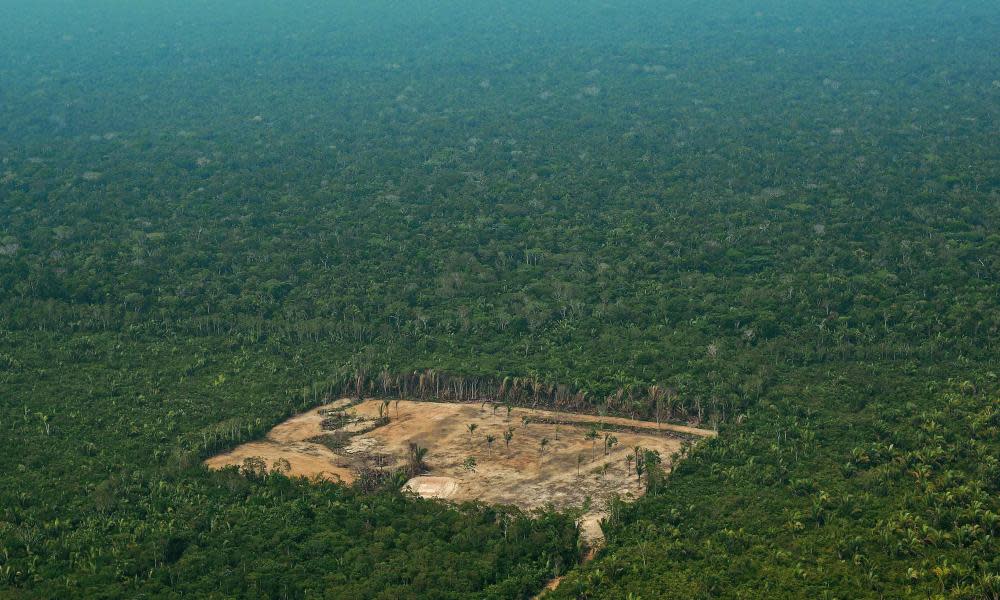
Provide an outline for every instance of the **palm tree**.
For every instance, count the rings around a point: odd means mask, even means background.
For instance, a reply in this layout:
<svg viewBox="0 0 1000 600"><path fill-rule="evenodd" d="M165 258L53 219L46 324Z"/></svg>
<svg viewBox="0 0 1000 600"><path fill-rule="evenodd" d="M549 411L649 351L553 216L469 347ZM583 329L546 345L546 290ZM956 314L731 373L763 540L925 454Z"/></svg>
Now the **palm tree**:
<svg viewBox="0 0 1000 600"><path fill-rule="evenodd" d="M485 439L488 447L488 451L490 456L492 455L492 447L497 437L491 434L488 434Z"/></svg>
<svg viewBox="0 0 1000 600"><path fill-rule="evenodd" d="M635 468L637 475L637 477L640 481L644 470L645 466L643 462L642 449L638 446L634 448Z"/></svg>
<svg viewBox="0 0 1000 600"><path fill-rule="evenodd" d="M505 442L505 447L509 450L509 444L513 437L513 428L508 428L503 434Z"/></svg>
<svg viewBox="0 0 1000 600"><path fill-rule="evenodd" d="M411 475L416 475L422 472L426 469L426 464L424 463L424 459L428 451L428 448L419 446L417 443L409 443L410 462L409 466Z"/></svg>
<svg viewBox="0 0 1000 600"><path fill-rule="evenodd" d="M50 435L50 415L41 413L36 413L39 417L43 423L46 435Z"/></svg>
<svg viewBox="0 0 1000 600"><path fill-rule="evenodd" d="M473 435L474 431L478 428L478 425L474 423L469 423L471 424L466 425L470 435L470 444L472 443Z"/></svg>
<svg viewBox="0 0 1000 600"><path fill-rule="evenodd" d="M662 404L663 394L663 389L657 385L654 385L649 388L649 396L654 406L657 425L659 428L660 420L660 412Z"/></svg>
<svg viewBox="0 0 1000 600"><path fill-rule="evenodd" d="M676 389L668 387L664 393L665 395L663 404L666 409L666 418L669 422L673 417L673 413L678 396L678 392Z"/></svg>
<svg viewBox="0 0 1000 600"><path fill-rule="evenodd" d="M609 454L611 449L618 443L617 437L609 433L605 434L604 441L605 452L604 453L606 457Z"/></svg>

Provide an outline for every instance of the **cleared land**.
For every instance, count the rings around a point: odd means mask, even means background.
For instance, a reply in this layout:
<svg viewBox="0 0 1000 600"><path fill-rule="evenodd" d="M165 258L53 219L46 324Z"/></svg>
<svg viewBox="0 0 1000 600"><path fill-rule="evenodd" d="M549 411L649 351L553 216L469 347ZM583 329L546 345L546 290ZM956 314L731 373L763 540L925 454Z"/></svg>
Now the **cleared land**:
<svg viewBox="0 0 1000 600"><path fill-rule="evenodd" d="M244 443L231 451L206 459L205 464L210 468L219 469L232 465L242 465L246 458L261 457L269 467L282 459L288 460L290 467L289 475L310 478L315 477L348 483L354 480L350 463L323 445L307 441L323 433L322 424L324 417L320 413L349 405L348 401L342 400L295 416L272 428L263 440Z"/></svg>
<svg viewBox="0 0 1000 600"><path fill-rule="evenodd" d="M589 497L591 505L581 520L582 536L592 544L603 537L599 526L606 500L614 493L626 499L638 497L644 491L627 459L636 446L660 452L665 469L684 440L714 436L714 432L683 426L514 407L509 417L505 408L482 405L407 401L391 402L387 409L381 400L367 400L358 404L342 400L291 418L270 431L264 440L251 442L205 461L212 469L241 464L248 457L262 457L269 466L281 459L287 460L292 476L317 477L351 483L358 468L377 465L392 468L405 465L411 442L426 448L427 473L409 480L407 487L421 496L459 501L477 500L493 504L511 504L528 510L551 505L558 509L581 507ZM618 442L608 450L604 449L605 434L613 435ZM388 423L374 427L381 410L390 417ZM507 446L504 432L512 428L514 435ZM588 440L587 433L596 428L600 435ZM476 463L470 469L470 456Z"/></svg>

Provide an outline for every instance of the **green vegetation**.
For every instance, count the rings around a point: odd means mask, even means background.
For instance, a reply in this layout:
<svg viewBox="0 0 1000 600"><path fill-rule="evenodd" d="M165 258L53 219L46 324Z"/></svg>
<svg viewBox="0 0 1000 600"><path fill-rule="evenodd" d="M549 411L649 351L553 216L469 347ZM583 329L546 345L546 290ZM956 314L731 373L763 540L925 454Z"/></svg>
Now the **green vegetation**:
<svg viewBox="0 0 1000 600"><path fill-rule="evenodd" d="M884 375L885 364L833 374L819 369L790 386L780 386L745 422L691 453L665 482L649 483L650 491L641 503L615 506L604 526L610 544L600 558L566 577L555 598L679 597L706 598L844 597L859 598L905 597L992 598L1000 591L1000 562L995 534L1000 528L997 494L1000 489L1000 401L966 382L924 386ZM636 472L654 480L649 456L636 461ZM993 376L977 385L996 385Z"/></svg>
<svg viewBox="0 0 1000 600"><path fill-rule="evenodd" d="M669 2L555 2L514 5L451 1L316 6L178 2L82 3L48 0L6 12L0 36L0 597L526 598L569 569L556 598L990 598L999 595L1000 355L1000 89L995 68L1000 16L994 2ZM718 427L720 437L667 458L636 451L628 465L650 490L637 504L610 507L605 550L578 567L578 534L569 515L431 503L399 492L395 476L354 488L288 479L278 464L211 473L201 459L261 435L282 419L342 394L384 396L383 420L395 397L491 400L496 406L534 405ZM427 449L413 445L407 474L424 472Z"/></svg>

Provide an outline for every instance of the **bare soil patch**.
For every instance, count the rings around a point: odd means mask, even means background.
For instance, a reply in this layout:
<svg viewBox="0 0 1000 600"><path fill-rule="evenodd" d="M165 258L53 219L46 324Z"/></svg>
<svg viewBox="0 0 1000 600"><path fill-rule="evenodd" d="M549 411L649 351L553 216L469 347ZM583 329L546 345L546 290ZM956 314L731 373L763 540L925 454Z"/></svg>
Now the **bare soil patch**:
<svg viewBox="0 0 1000 600"><path fill-rule="evenodd" d="M458 490L458 483L454 478L450 477L418 476L409 480L404 488L426 498L450 499L454 497Z"/></svg>
<svg viewBox="0 0 1000 600"><path fill-rule="evenodd" d="M273 428L263 440L249 443L205 461L211 469L240 464L248 457L262 457L269 466L279 459L287 459L292 476L317 477L351 483L358 468L375 464L388 469L405 466L411 442L428 449L425 459L429 472L408 481L407 488L422 496L456 501L477 500L492 504L515 505L527 510L551 506L557 509L588 507L581 519L581 536L591 546L604 538L599 525L606 502L613 494L631 500L643 494L643 486L627 460L636 446L660 452L663 467L669 470L671 458L685 440L714 436L715 432L677 425L515 407L509 415L503 406L407 401L391 401L388 407L379 399L353 404L344 399L297 416ZM347 443L334 449L315 441L320 435L350 435ZM608 449L604 448L605 435L615 436L617 444ZM388 422L375 427L378 417L388 414ZM513 430L510 444L505 443L504 431ZM592 428L598 431L597 439L586 438ZM324 418L337 427L324 429Z"/></svg>
<svg viewBox="0 0 1000 600"><path fill-rule="evenodd" d="M349 401L341 400L295 416L272 428L263 440L245 443L230 451L207 459L205 463L209 468L220 469L230 465L241 466L246 458L258 457L263 459L269 467L281 459L288 460L290 468L289 475L310 478L317 477L330 480L350 483L353 479L350 463L323 445L308 440L324 433L321 425L326 411L338 409L348 405Z"/></svg>

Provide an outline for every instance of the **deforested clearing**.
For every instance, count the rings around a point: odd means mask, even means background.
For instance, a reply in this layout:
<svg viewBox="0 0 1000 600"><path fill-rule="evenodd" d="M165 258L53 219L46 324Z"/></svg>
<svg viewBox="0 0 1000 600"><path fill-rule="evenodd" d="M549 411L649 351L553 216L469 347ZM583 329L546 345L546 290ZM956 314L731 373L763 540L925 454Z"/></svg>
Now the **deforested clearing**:
<svg viewBox="0 0 1000 600"><path fill-rule="evenodd" d="M679 425L533 409L481 404L369 400L357 403L344 399L300 414L271 429L264 440L250 442L205 461L209 467L243 466L245 460L260 457L269 468L286 459L288 475L352 482L366 469L394 470L408 466L413 446L426 449L424 471L410 479L404 488L421 496L459 502L476 500L491 504L514 505L527 510L551 506L557 509L584 508L580 529L584 539L592 543L603 537L599 525L607 500L614 495L627 500L641 496L645 487L635 468L635 452L656 451L667 470L684 444L715 435L712 431Z"/></svg>

